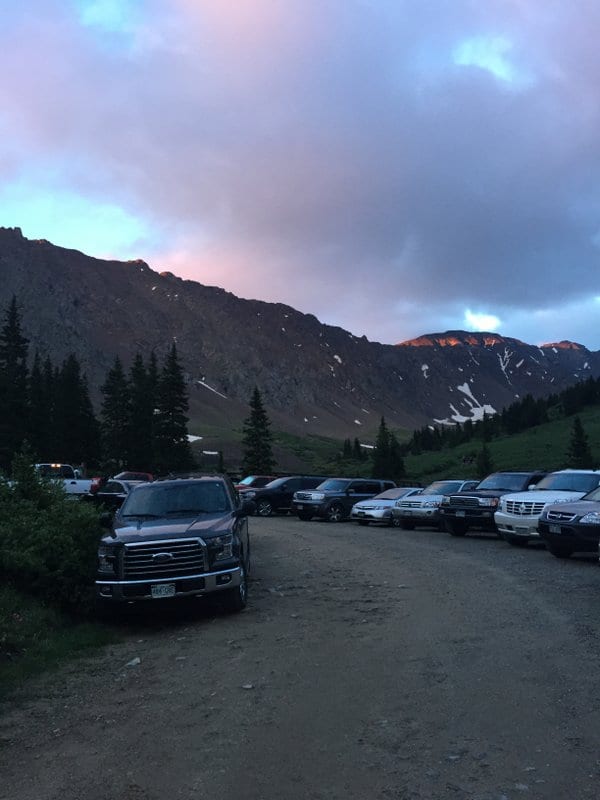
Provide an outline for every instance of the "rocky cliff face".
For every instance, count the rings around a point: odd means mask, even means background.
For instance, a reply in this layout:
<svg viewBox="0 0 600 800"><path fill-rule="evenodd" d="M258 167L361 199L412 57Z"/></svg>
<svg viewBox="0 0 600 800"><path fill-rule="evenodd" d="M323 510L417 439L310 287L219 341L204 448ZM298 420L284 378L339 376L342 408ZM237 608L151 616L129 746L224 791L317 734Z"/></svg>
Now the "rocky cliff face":
<svg viewBox="0 0 600 800"><path fill-rule="evenodd" d="M79 358L96 393L117 353L128 365L137 351L147 355L154 349L161 358L174 340L188 374L192 416L208 423L237 425L247 413L247 401L255 384L259 386L276 426L287 430L370 439L383 413L390 425L411 428L436 420L460 421L500 409L528 392L538 397L563 388L577 380L600 373L600 354L566 341L537 347L495 334L457 331L428 335L393 346L371 342L342 329L321 324L314 316L301 313L288 306L238 298L222 289L180 279L169 272L155 272L143 261L118 262L97 259L41 241L26 240L18 229L0 229L0 311L6 308L13 293L21 304L24 328L33 348L59 362L73 351Z"/></svg>

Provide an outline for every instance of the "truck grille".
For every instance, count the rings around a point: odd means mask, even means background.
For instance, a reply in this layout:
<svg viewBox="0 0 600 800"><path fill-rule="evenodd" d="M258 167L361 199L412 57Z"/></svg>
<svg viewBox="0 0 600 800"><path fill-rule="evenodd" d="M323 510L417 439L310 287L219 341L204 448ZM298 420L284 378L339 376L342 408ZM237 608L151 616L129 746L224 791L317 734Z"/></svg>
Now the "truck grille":
<svg viewBox="0 0 600 800"><path fill-rule="evenodd" d="M469 507L479 507L480 503L478 497L462 496L449 496L449 502L450 506Z"/></svg>
<svg viewBox="0 0 600 800"><path fill-rule="evenodd" d="M506 512L518 516L526 516L539 515L542 513L545 503L543 502L521 501L514 501L506 500Z"/></svg>
<svg viewBox="0 0 600 800"><path fill-rule="evenodd" d="M574 520L577 515L570 512L554 510L549 510L547 513L547 519L551 521L561 521L570 522Z"/></svg>
<svg viewBox="0 0 600 800"><path fill-rule="evenodd" d="M295 495L295 499L297 500L301 500L305 501L313 499L312 494L312 493L307 491L301 492L303 491L298 491Z"/></svg>
<svg viewBox="0 0 600 800"><path fill-rule="evenodd" d="M198 574L205 571L204 551L199 539L182 539L140 544L126 544L124 555L124 580L151 580L161 578L175 578Z"/></svg>

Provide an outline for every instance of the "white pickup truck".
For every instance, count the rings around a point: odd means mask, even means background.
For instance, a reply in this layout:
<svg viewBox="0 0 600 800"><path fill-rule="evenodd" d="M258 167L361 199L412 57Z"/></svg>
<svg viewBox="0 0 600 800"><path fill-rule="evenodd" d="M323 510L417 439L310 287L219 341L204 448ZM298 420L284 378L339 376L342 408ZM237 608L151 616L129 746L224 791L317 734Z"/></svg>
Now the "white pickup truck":
<svg viewBox="0 0 600 800"><path fill-rule="evenodd" d="M59 480L62 480L65 492L72 495L85 495L89 493L92 482L91 479L83 479L79 470L74 468L70 464L52 463L42 463L40 464L35 464L35 469L42 477Z"/></svg>

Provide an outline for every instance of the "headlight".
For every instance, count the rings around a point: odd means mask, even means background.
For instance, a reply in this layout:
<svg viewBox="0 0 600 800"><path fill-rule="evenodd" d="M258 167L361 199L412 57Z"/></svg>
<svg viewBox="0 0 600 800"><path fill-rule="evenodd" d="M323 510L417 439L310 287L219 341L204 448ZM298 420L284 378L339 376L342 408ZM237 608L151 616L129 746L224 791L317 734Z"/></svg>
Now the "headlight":
<svg viewBox="0 0 600 800"><path fill-rule="evenodd" d="M499 502L499 499L494 497L490 497L492 498L480 498L479 503L483 506L494 507L498 506Z"/></svg>
<svg viewBox="0 0 600 800"><path fill-rule="evenodd" d="M114 547L104 545L100 545L98 549L98 573L115 574L116 572L117 555Z"/></svg>
<svg viewBox="0 0 600 800"><path fill-rule="evenodd" d="M311 496L311 499L316 500L321 500L325 499L325 494L321 492L313 492Z"/></svg>
<svg viewBox="0 0 600 800"><path fill-rule="evenodd" d="M371 507L372 510L384 510L388 507L385 505L376 505Z"/></svg>
<svg viewBox="0 0 600 800"><path fill-rule="evenodd" d="M596 511L595 512L591 512L585 515L580 519L580 523L583 524L600 525L600 512Z"/></svg>
<svg viewBox="0 0 600 800"><path fill-rule="evenodd" d="M250 491L250 490L242 493L242 499L251 499L255 497L256 493L256 491Z"/></svg>
<svg viewBox="0 0 600 800"><path fill-rule="evenodd" d="M211 547L218 550L217 551L214 557L215 561L228 559L232 557L233 553L233 534L227 534L213 538L210 542Z"/></svg>
<svg viewBox="0 0 600 800"><path fill-rule="evenodd" d="M427 501L422 504L422 506L427 508L438 507L440 506L441 501L437 500L430 500L432 501Z"/></svg>
<svg viewBox="0 0 600 800"><path fill-rule="evenodd" d="M450 497L448 496L444 496L441 503L442 506L449 506L450 504Z"/></svg>

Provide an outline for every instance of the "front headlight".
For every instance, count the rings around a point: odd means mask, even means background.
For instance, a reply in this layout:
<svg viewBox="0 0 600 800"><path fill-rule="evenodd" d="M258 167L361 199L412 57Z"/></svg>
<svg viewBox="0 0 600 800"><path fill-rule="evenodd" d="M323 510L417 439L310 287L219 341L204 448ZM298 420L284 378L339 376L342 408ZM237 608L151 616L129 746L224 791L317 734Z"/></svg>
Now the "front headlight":
<svg viewBox="0 0 600 800"><path fill-rule="evenodd" d="M316 500L321 500L325 499L325 494L322 492L313 492L311 496L311 499Z"/></svg>
<svg viewBox="0 0 600 800"><path fill-rule="evenodd" d="M595 511L589 513L585 515L580 519L580 523L583 524L600 525L600 512Z"/></svg>
<svg viewBox="0 0 600 800"><path fill-rule="evenodd" d="M112 575L116 574L117 557L116 548L105 545L100 545L98 549L98 572Z"/></svg>
<svg viewBox="0 0 600 800"><path fill-rule="evenodd" d="M242 499L251 499L255 497L256 495L256 491L254 491L248 490L250 491L245 491L241 493Z"/></svg>
<svg viewBox="0 0 600 800"><path fill-rule="evenodd" d="M422 504L423 507L430 508L436 508L440 506L441 502L442 501L436 500L430 500L432 501L427 501Z"/></svg>
<svg viewBox="0 0 600 800"><path fill-rule="evenodd" d="M442 506L449 506L450 504L450 497L448 496L444 496L441 503Z"/></svg>
<svg viewBox="0 0 600 800"><path fill-rule="evenodd" d="M217 550L214 557L215 561L230 559L233 554L233 541L234 539L233 534L226 534L215 538L210 541L211 547Z"/></svg>
<svg viewBox="0 0 600 800"><path fill-rule="evenodd" d="M490 497L492 498L480 498L479 503L483 506L494 507L498 506L499 502L499 499L494 497Z"/></svg>

